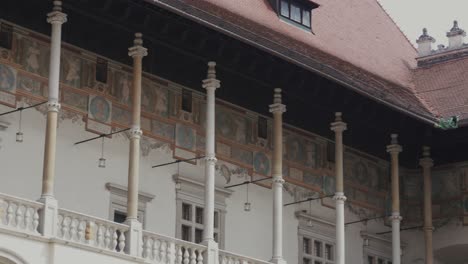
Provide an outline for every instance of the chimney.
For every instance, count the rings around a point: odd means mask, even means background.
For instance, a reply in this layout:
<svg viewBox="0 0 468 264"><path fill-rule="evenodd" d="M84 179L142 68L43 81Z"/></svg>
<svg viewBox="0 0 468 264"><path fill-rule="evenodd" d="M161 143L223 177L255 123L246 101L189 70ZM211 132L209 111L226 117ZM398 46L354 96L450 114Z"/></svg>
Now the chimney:
<svg viewBox="0 0 468 264"><path fill-rule="evenodd" d="M432 51L432 43L436 42L435 41L435 39L427 34L427 29L425 28L423 29L423 33L416 41L416 42L418 45L418 53L420 57L428 55L430 55Z"/></svg>
<svg viewBox="0 0 468 264"><path fill-rule="evenodd" d="M463 39L465 35L466 37L466 32L458 27L458 23L455 19L453 26L449 32L448 31L446 35L448 38L449 45L448 48L451 49L455 49L459 48L463 46Z"/></svg>

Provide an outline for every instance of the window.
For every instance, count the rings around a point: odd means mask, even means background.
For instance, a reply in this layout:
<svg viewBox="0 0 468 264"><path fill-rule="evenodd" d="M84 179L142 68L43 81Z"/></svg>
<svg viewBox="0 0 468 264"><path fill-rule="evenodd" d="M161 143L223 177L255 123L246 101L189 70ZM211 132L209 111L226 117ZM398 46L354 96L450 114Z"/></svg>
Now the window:
<svg viewBox="0 0 468 264"><path fill-rule="evenodd" d="M258 137L263 139L267 139L268 135L268 125L267 118L260 116L259 115L258 122L258 129L257 133Z"/></svg>
<svg viewBox="0 0 468 264"><path fill-rule="evenodd" d="M319 6L308 1L296 0L280 0L279 11L280 16L288 21L294 22L294 24L302 26L309 29L311 28L311 10Z"/></svg>
<svg viewBox="0 0 468 264"><path fill-rule="evenodd" d="M180 239L196 243L202 242L203 238L203 231L205 226L204 211L204 184L189 178L174 175L174 181L180 183L180 188L176 189L177 203L176 222L176 236ZM216 188L215 195L214 230L214 240L219 243L220 248L224 248L224 236L225 210L226 206L225 199L230 196L231 191L220 188Z"/></svg>
<svg viewBox="0 0 468 264"><path fill-rule="evenodd" d="M122 223L126 220L127 214L127 194L128 196L127 187L112 183L106 183L106 187L110 194L109 219L113 221L118 223ZM147 203L151 201L154 197L154 195L150 194L140 191L138 199L138 209L137 216L138 220L142 223L143 227L145 226L145 221L146 209Z"/></svg>
<svg viewBox="0 0 468 264"><path fill-rule="evenodd" d="M387 258L381 257L374 255L367 255L367 263L365 264L392 264L392 262Z"/></svg>
<svg viewBox="0 0 468 264"><path fill-rule="evenodd" d="M300 247L299 258L301 264L335 264L335 228L333 223L307 214L303 212L297 212L296 215L300 221L298 231ZM309 226L311 222L313 226Z"/></svg>
<svg viewBox="0 0 468 264"><path fill-rule="evenodd" d="M365 232L361 232L361 236L364 242L363 250L364 254L364 264L392 264L391 259L392 249L392 245L391 240L386 238L375 236L371 234Z"/></svg>
<svg viewBox="0 0 468 264"><path fill-rule="evenodd" d="M108 64L107 60L98 57L96 63L96 72L95 77L96 81L103 83L107 83L108 68Z"/></svg>
<svg viewBox="0 0 468 264"><path fill-rule="evenodd" d="M13 30L12 26L4 23L1 23L0 26L0 47L7 48L5 49L10 49L12 48L12 44L13 34L12 35Z"/></svg>
<svg viewBox="0 0 468 264"><path fill-rule="evenodd" d="M191 113L192 111L192 92L188 90L184 89L182 91L182 110L186 112Z"/></svg>

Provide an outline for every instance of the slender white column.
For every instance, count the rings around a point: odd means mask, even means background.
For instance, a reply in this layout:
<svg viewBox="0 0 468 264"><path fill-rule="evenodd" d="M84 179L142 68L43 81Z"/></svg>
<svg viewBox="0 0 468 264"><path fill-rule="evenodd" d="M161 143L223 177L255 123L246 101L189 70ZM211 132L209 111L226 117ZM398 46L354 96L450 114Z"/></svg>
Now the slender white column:
<svg viewBox="0 0 468 264"><path fill-rule="evenodd" d="M424 225L425 247L425 264L433 264L433 251L432 234L433 230L432 217L432 191L431 168L433 165L433 161L430 157L430 148L427 146L423 146L423 158L421 158L419 163L422 168L423 175L424 179Z"/></svg>
<svg viewBox="0 0 468 264"><path fill-rule="evenodd" d="M400 223L402 219L400 215L400 209L399 186L399 161L398 154L402 151L402 147L398 143L397 134L391 134L391 144L387 146L387 151L391 156L391 169L392 201L392 215L390 219L392 223L392 248L393 264L401 264L400 228Z"/></svg>
<svg viewBox="0 0 468 264"><path fill-rule="evenodd" d="M61 32L62 24L67 21L67 15L62 12L61 1L53 1L54 6L52 12L47 14L47 22L52 25L51 34L51 45L49 67L49 75L47 113L46 130L44 151L42 189L39 201L44 203L44 209L40 211L40 216L39 231L46 237L54 237L56 232L57 225L56 223L58 216L58 203L54 196L55 167L56 151L57 120L60 107L59 100L59 84L61 44Z"/></svg>
<svg viewBox="0 0 468 264"><path fill-rule="evenodd" d="M61 1L54 1L53 11L47 14L47 22L52 25L51 38L51 44L49 68L48 101L47 105L48 109L47 116L46 135L45 142L43 168L43 177L41 198L50 197L54 197L55 160L56 152L57 117L60 108L59 99L59 83L60 65L61 43L61 32L62 24L67 21L67 15L62 12Z"/></svg>
<svg viewBox="0 0 468 264"><path fill-rule="evenodd" d="M216 79L215 62L208 62L208 69L207 78L202 81L202 86L207 92L206 120L205 165L205 197L204 220L203 242L208 248L205 259L207 264L214 264L218 263L218 245L214 239L214 222L215 188L215 166L217 161L215 153L215 90L220 87L220 81Z"/></svg>
<svg viewBox="0 0 468 264"><path fill-rule="evenodd" d="M336 190L335 194L333 198L336 204L336 249L337 247L336 256L336 264L345 264L345 234L344 211L344 204L347 198L344 194L343 175L343 133L347 128L347 124L342 121L342 113L338 111L335 115L335 121L331 123L331 130L335 132L335 156Z"/></svg>
<svg viewBox="0 0 468 264"><path fill-rule="evenodd" d="M128 181L127 214L126 222L130 227L127 242L127 252L132 255L139 255L140 249L142 227L137 218L138 206L139 172L140 144L140 140L142 133L140 126L141 98L142 61L143 57L147 55L147 49L142 46L143 42L141 33L136 33L135 35L134 46L130 47L129 50L128 55L133 58L133 87L132 110L132 126L130 132L130 149L129 158Z"/></svg>
<svg viewBox="0 0 468 264"><path fill-rule="evenodd" d="M271 262L279 264L280 263L287 263L283 258L283 187L284 181L282 173L283 139L283 125L282 116L285 111L286 113L286 106L282 104L281 93L281 89L277 87L274 91L274 95L273 104L270 105L270 111L273 115L274 120L273 129L273 154L272 171L273 207L273 254Z"/></svg>

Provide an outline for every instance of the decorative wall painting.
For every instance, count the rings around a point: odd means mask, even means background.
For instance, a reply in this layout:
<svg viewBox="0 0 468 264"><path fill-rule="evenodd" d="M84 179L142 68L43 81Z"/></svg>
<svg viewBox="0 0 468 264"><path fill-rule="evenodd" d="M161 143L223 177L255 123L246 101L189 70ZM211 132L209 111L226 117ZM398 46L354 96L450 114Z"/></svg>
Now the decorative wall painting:
<svg viewBox="0 0 468 264"><path fill-rule="evenodd" d="M129 126L131 125L131 115L130 111L121 107L115 106L113 106L112 113L112 121L118 123L122 125Z"/></svg>
<svg viewBox="0 0 468 264"><path fill-rule="evenodd" d="M253 161L253 167L255 172L260 174L268 176L270 175L271 165L270 159L265 153L261 152L254 152Z"/></svg>
<svg viewBox="0 0 468 264"><path fill-rule="evenodd" d="M63 99L63 103L64 103L68 106L80 111L86 113L88 108L88 96L85 94L74 92L70 90L68 90L62 89Z"/></svg>
<svg viewBox="0 0 468 264"><path fill-rule="evenodd" d="M242 144L246 144L247 140L246 133L248 126L246 118L238 115L221 107L218 107L216 113L216 130L217 134L223 137L234 141Z"/></svg>
<svg viewBox="0 0 468 264"><path fill-rule="evenodd" d="M16 98L14 94L16 91L16 81L17 73L15 69L5 65L1 64L0 65L0 103L4 104L11 107L16 107Z"/></svg>
<svg viewBox="0 0 468 264"><path fill-rule="evenodd" d="M110 133L111 129L110 125L112 117L112 102L108 100L104 97L95 95L90 95L89 98L88 108L87 129L89 131L101 134L106 134Z"/></svg>
<svg viewBox="0 0 468 264"><path fill-rule="evenodd" d="M17 87L18 89L26 92L36 96L44 96L42 88L42 83L39 81L28 76L22 75L18 75Z"/></svg>
<svg viewBox="0 0 468 264"><path fill-rule="evenodd" d="M240 149L242 148L232 147L231 150L231 158L236 161L247 165L250 167L253 163L253 152L248 150Z"/></svg>
<svg viewBox="0 0 468 264"><path fill-rule="evenodd" d="M154 135L171 140L173 140L175 136L175 129L174 125L170 124L154 119L152 119L152 128L151 130Z"/></svg>
<svg viewBox="0 0 468 264"><path fill-rule="evenodd" d="M50 53L48 45L42 43L25 37L16 38L17 42L17 49L16 53L15 62L22 65L23 69L27 71L32 73L37 74L43 77L48 77L49 63L49 55Z"/></svg>
<svg viewBox="0 0 468 264"><path fill-rule="evenodd" d="M176 124L176 146L177 146L186 150L196 151L196 130L188 126L180 124Z"/></svg>
<svg viewBox="0 0 468 264"><path fill-rule="evenodd" d="M132 85L132 80L131 75L127 73L122 71L114 71L113 74L113 86L112 84L109 94L117 98L117 101L121 103L126 105L130 105L131 101Z"/></svg>
<svg viewBox="0 0 468 264"><path fill-rule="evenodd" d="M81 88L81 79L82 61L79 57L67 52L64 52L62 56L61 68L61 72L60 76L62 83L77 88Z"/></svg>

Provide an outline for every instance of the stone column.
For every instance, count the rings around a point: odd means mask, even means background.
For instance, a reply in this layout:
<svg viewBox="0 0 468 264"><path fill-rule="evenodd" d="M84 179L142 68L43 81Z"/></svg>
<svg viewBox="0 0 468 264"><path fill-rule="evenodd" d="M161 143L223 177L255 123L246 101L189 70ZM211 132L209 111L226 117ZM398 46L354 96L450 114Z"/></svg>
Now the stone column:
<svg viewBox="0 0 468 264"><path fill-rule="evenodd" d="M433 161L430 157L430 147L424 145L423 150L423 158L421 158L419 163L422 168L423 175L424 179L424 225L425 247L425 264L433 264L433 257L432 234L433 230L432 219L432 189L431 172L431 168L433 165Z"/></svg>
<svg viewBox="0 0 468 264"><path fill-rule="evenodd" d="M62 24L67 21L67 15L61 11L62 1L54 1L53 11L47 14L47 22L52 25L51 34L49 70L48 96L46 130L43 166L43 174L42 189L40 201L44 203L44 208L41 212L40 230L44 236L54 236L56 228L57 210L58 205L54 195L55 164L56 154L56 145L57 125L58 113L60 108L59 99L59 84L60 66L61 44L61 34Z"/></svg>
<svg viewBox="0 0 468 264"><path fill-rule="evenodd" d="M272 171L273 207L273 254L271 262L278 264L287 262L283 258L283 186L284 182L282 174L283 138L283 125L282 116L285 111L286 113L286 106L282 103L281 92L281 88L274 88L274 95L273 104L270 105L270 111L273 115L274 122L273 127L273 152Z"/></svg>
<svg viewBox="0 0 468 264"><path fill-rule="evenodd" d="M335 121L331 123L331 130L335 132L335 156L336 190L335 194L333 198L336 204L336 245L337 249L336 254L336 264L345 264L345 233L344 210L344 204L346 200L346 196L344 195L343 164L343 133L347 128L347 124L342 121L342 113L338 111L335 115Z"/></svg>
<svg viewBox="0 0 468 264"><path fill-rule="evenodd" d="M130 226L130 230L127 236L127 252L132 255L140 256L142 235L142 224L137 220L138 204L139 174L140 144L140 140L142 133L140 126L141 98L142 63L143 57L147 55L147 49L142 46L143 42L141 33L136 33L135 35L134 46L130 47L129 50L128 55L133 58L133 76L132 119L132 126L130 132L130 149L129 158L128 181L127 214L126 223Z"/></svg>
<svg viewBox="0 0 468 264"><path fill-rule="evenodd" d="M401 262L400 230L400 223L402 219L400 215L399 183L399 161L398 157L400 152L402 151L402 147L398 143L397 134L391 134L391 144L387 146L387 151L391 156L391 175L392 197L392 215L390 219L392 223L392 248L393 264L400 264Z"/></svg>
<svg viewBox="0 0 468 264"><path fill-rule="evenodd" d="M204 220L203 242L208 248L206 258L208 264L213 264L218 263L218 245L214 239L214 222L215 188L215 166L217 161L215 153L215 90L220 87L220 81L216 79L215 62L208 62L208 68L207 79L203 80L202 86L207 92L206 98L207 102L206 111L206 127L205 172L205 197Z"/></svg>

